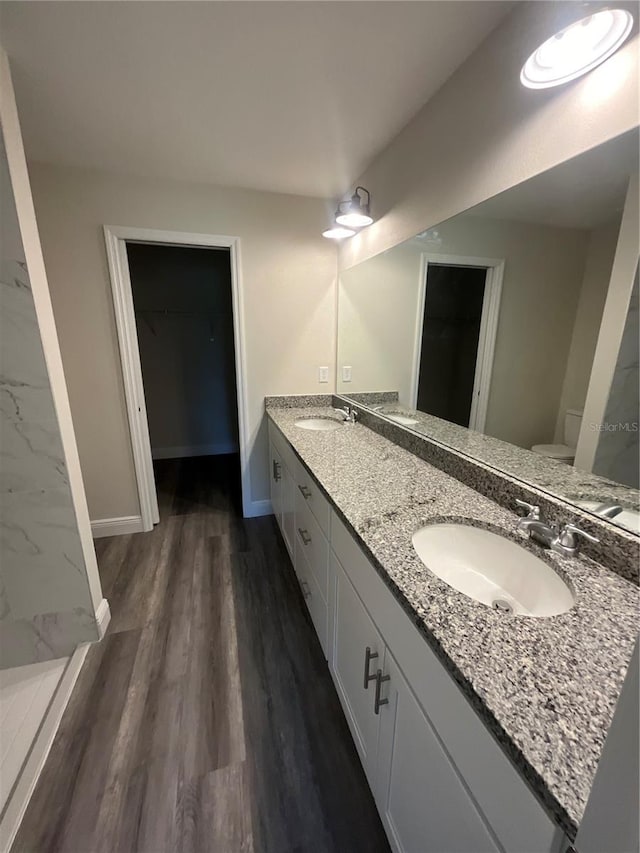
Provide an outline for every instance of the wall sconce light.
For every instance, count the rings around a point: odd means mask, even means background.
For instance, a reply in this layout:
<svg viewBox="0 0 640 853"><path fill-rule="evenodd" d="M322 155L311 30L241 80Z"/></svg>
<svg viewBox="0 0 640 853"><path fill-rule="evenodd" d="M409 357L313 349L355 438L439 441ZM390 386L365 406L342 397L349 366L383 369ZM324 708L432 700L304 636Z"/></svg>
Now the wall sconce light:
<svg viewBox="0 0 640 853"><path fill-rule="evenodd" d="M339 226L335 226L325 230L321 235L326 238L339 240L353 236L356 232L352 229Z"/></svg>
<svg viewBox="0 0 640 853"><path fill-rule="evenodd" d="M522 83L525 87L537 89L548 88L564 84L587 73L610 57L627 39L633 26L633 16L626 9L604 8L567 26L548 39L534 51L523 66L520 77Z"/></svg>
<svg viewBox="0 0 640 853"><path fill-rule="evenodd" d="M339 202L335 219L338 224L351 228L358 228L367 226L373 223L373 219L370 215L370 194L365 188L358 186L349 201ZM366 193L366 202L362 196L361 193Z"/></svg>
<svg viewBox="0 0 640 853"><path fill-rule="evenodd" d="M370 214L370 193L363 187L357 186L350 200L339 202L335 215L335 226L324 231L322 236L331 239L342 239L353 236L357 231L353 230L372 224L373 220Z"/></svg>

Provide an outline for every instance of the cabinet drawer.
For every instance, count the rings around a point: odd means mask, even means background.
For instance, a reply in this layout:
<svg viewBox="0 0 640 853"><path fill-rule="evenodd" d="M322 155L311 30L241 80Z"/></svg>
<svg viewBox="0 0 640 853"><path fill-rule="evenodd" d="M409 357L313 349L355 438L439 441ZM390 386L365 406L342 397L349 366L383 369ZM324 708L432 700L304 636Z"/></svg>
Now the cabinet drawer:
<svg viewBox="0 0 640 853"><path fill-rule="evenodd" d="M296 477L296 469L297 461L295 454L287 440L273 422L269 421L269 437L271 442L280 454L282 462L289 470L292 476Z"/></svg>
<svg viewBox="0 0 640 853"><path fill-rule="evenodd" d="M325 658L328 658L328 610L326 602L321 593L314 575L311 570L304 554L300 549L304 547L297 537L296 542L296 571L307 607L320 642Z"/></svg>
<svg viewBox="0 0 640 853"><path fill-rule="evenodd" d="M295 478L298 491L313 514L324 534L328 537L330 528L330 507L328 502L321 492L317 484L301 463L296 458Z"/></svg>
<svg viewBox="0 0 640 853"><path fill-rule="evenodd" d="M324 600L327 602L328 580L329 547L328 542L300 492L296 489L296 560L298 553L304 554L310 568L315 577L316 582Z"/></svg>

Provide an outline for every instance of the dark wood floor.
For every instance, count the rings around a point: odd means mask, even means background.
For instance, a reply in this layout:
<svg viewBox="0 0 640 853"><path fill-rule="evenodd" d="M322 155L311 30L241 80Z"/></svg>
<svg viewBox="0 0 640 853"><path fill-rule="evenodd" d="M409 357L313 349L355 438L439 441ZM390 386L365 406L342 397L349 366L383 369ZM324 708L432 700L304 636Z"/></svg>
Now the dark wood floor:
<svg viewBox="0 0 640 853"><path fill-rule="evenodd" d="M243 520L239 508L237 457L212 457L157 463L161 523L151 533L97 540L97 550L104 593L111 605L112 619L106 638L90 650L12 850L16 853L160 851L227 853L374 853L389 849L320 648L307 614L287 555L272 517Z"/></svg>

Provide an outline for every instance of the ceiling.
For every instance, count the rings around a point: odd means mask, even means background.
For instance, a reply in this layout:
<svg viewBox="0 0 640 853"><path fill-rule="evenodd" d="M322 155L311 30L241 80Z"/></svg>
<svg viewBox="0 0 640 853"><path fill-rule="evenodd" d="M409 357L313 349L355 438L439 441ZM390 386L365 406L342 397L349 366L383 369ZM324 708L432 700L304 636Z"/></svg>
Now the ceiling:
<svg viewBox="0 0 640 853"><path fill-rule="evenodd" d="M639 169L639 133L637 128L516 186L470 210L468 216L521 221L558 227L590 229L606 224L622 214L630 176Z"/></svg>
<svg viewBox="0 0 640 853"><path fill-rule="evenodd" d="M11 59L27 156L33 160L136 174L325 197L342 196L367 166L511 9L512 2L300 2L57 2L0 2L0 38Z"/></svg>

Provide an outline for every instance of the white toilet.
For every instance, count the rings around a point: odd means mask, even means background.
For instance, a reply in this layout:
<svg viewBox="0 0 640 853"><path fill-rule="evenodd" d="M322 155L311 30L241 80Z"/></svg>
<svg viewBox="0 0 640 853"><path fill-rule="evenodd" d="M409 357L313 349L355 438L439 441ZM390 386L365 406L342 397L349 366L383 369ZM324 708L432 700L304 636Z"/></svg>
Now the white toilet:
<svg viewBox="0 0 640 853"><path fill-rule="evenodd" d="M576 449L582 421L583 411L568 409L565 414L564 423L564 438L565 444L538 444L531 447L532 451L539 454L571 465L574 462Z"/></svg>

